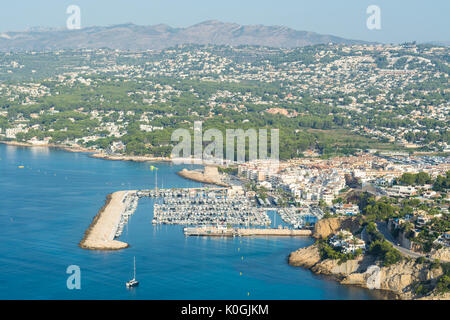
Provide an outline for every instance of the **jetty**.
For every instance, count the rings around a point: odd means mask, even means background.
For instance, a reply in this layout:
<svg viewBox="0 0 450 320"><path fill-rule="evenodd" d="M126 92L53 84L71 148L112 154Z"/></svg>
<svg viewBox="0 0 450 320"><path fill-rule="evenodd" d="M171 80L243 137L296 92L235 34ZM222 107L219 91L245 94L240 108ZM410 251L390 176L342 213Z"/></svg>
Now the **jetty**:
<svg viewBox="0 0 450 320"><path fill-rule="evenodd" d="M116 250L128 247L128 243L122 242L115 239L121 235L124 226L127 222L129 218L134 212L137 206L137 191L132 190L130 191L119 191L108 195L105 204L95 217L89 227L86 231L84 236L79 245L82 249L103 250Z"/></svg>
<svg viewBox="0 0 450 320"><path fill-rule="evenodd" d="M204 236L229 237L260 236L311 236L312 232L311 230L301 229L273 228L231 228L223 226L212 227L205 226L201 227L190 227L184 228L184 234L187 236Z"/></svg>

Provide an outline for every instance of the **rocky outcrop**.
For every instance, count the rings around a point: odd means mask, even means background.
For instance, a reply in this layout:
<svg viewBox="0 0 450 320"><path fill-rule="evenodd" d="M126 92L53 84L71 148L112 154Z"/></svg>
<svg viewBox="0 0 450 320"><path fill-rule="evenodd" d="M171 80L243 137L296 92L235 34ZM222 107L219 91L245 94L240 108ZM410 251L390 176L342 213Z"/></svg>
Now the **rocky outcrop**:
<svg viewBox="0 0 450 320"><path fill-rule="evenodd" d="M219 174L211 174L212 170L208 167L206 167L204 171L205 172L202 172L194 170L190 170L184 169L176 173L180 176L184 178L192 180L198 182L217 185L218 186L228 187L228 184L224 183L221 179Z"/></svg>
<svg viewBox="0 0 450 320"><path fill-rule="evenodd" d="M359 223L359 219L354 217L336 217L334 218L329 218L320 220L316 223L314 228L313 237L320 239L326 238L331 234L335 233L340 230L350 230L352 233L359 229L360 225Z"/></svg>
<svg viewBox="0 0 450 320"><path fill-rule="evenodd" d="M375 262L373 257L366 255L366 256L340 263L336 260L327 259L321 260L318 244L315 244L291 253L289 257L289 264L295 266L299 266L310 269L314 273L330 276L342 284L351 285L355 285L366 288L384 290L394 293L397 298L404 299L444 299L448 298L448 294L439 295L434 294L423 297L415 296L414 291L415 285L419 282L427 281L434 284L442 274L442 268L430 269L429 263L420 264L413 260L404 259L398 263L387 267L379 266Z"/></svg>
<svg viewBox="0 0 450 320"><path fill-rule="evenodd" d="M318 245L315 244L308 247L302 248L290 254L289 259L289 263L290 265L303 267L309 269L315 273L332 276L340 281L350 274L357 271L359 269L362 258L355 259L340 263L336 260L327 259L323 260L321 259Z"/></svg>
<svg viewBox="0 0 450 320"><path fill-rule="evenodd" d="M438 277L442 275L442 270L439 268L434 270L430 270L429 265L419 264L412 260L404 260L396 264L386 267L381 267L374 265L362 272L351 273L340 282L343 284L357 285L371 289L378 289L390 291L405 299L410 299L415 297L412 291L415 284L424 281L436 281Z"/></svg>
<svg viewBox="0 0 450 320"><path fill-rule="evenodd" d="M442 262L450 262L450 248L442 248L438 250L436 250L434 249L430 254L430 258L439 260Z"/></svg>
<svg viewBox="0 0 450 320"><path fill-rule="evenodd" d="M289 264L294 266L298 266L310 269L312 267L318 263L321 260L318 247L316 244L310 246L299 249L296 251L291 253L289 257Z"/></svg>

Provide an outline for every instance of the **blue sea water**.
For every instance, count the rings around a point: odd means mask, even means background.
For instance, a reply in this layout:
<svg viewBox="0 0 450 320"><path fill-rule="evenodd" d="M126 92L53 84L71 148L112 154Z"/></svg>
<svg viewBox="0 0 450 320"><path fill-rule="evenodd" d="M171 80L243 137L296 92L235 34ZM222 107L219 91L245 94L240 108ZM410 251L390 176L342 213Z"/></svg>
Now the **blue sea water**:
<svg viewBox="0 0 450 320"><path fill-rule="evenodd" d="M287 265L287 257L290 252L313 243L310 238L292 238L288 237L218 238L184 237L181 226L155 226L151 224L154 199L141 199L138 207L120 239L130 244L130 248L118 251L94 251L81 249L78 244L93 218L104 203L106 195L117 190L147 188L153 188L155 183L154 172L150 172L148 163L113 161L89 158L88 154L68 152L45 148L28 148L0 145L0 299L373 299L380 298L378 293L355 287L342 286L331 280L313 275L310 271ZM201 184L183 179L176 174L183 166L173 166L167 163L157 163L159 188L201 186ZM66 283L68 276L66 270L69 265L78 265L81 270L81 290L68 290ZM137 278L140 282L139 287L129 290L125 288L125 282L132 277L134 255L136 259Z"/></svg>

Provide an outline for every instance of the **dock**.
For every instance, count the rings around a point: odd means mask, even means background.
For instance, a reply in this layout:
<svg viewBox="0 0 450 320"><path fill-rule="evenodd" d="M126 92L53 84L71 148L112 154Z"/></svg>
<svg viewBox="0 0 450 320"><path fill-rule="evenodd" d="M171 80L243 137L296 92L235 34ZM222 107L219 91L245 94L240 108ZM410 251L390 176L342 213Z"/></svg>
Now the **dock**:
<svg viewBox="0 0 450 320"><path fill-rule="evenodd" d="M200 188L194 189L189 189L159 190L159 199L154 205L154 214L152 224L167 224L190 225L198 226L201 225L235 225L258 226L267 226L272 223L264 208L260 208L253 204L248 198L241 194L229 194L229 189L223 188ZM144 192L139 192L138 195L149 194Z"/></svg>
<svg viewBox="0 0 450 320"><path fill-rule="evenodd" d="M260 236L311 236L312 232L311 230L301 229L263 228L238 228L216 227L194 227L190 228L184 228L184 234L187 236L205 236L228 237Z"/></svg>

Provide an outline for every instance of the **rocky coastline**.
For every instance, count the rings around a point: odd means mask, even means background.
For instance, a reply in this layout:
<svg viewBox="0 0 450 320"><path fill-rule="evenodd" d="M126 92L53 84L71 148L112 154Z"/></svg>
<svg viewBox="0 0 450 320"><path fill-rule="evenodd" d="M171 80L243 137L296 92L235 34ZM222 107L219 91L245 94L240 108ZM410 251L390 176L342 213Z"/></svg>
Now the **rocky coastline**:
<svg viewBox="0 0 450 320"><path fill-rule="evenodd" d="M289 255L288 261L290 265L301 267L311 270L314 274L321 275L325 275L344 285L354 285L365 288L386 291L393 294L394 299L409 300L413 299L436 300L446 300L450 299L450 293L433 293L426 295L420 295L415 292L415 284L426 281L432 284L436 282L443 273L442 267L430 268L429 262L425 261L421 263L416 260L405 258L395 264L388 266L379 266L373 257L369 255L365 255L340 263L338 260L326 259L321 258L318 242L310 246L296 250ZM332 218L319 221L314 230L313 237L318 238L324 238L330 234L343 228L343 226L349 227L358 225L357 219L351 218Z"/></svg>

